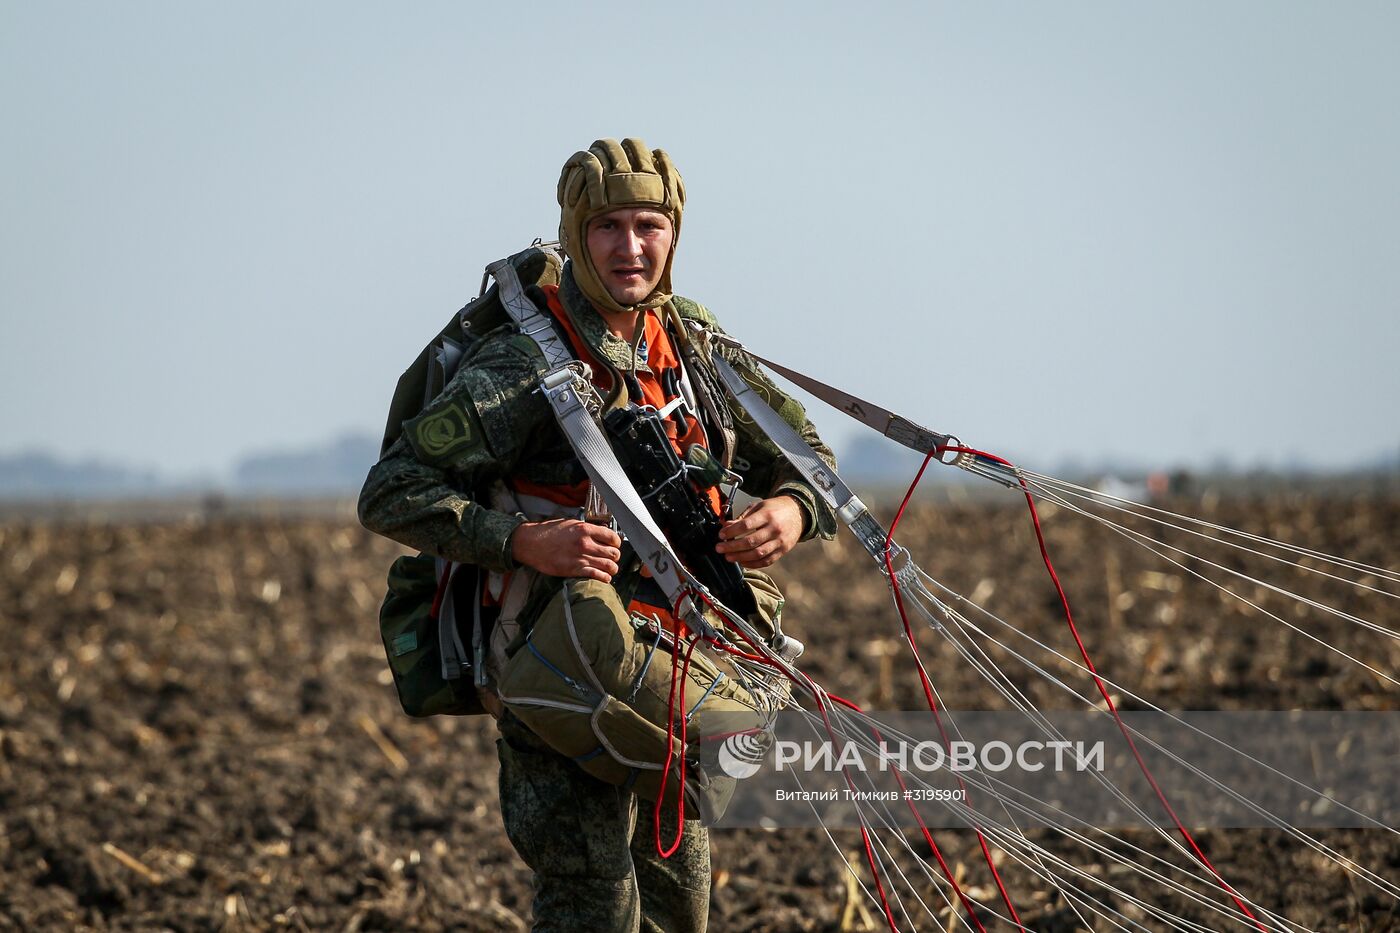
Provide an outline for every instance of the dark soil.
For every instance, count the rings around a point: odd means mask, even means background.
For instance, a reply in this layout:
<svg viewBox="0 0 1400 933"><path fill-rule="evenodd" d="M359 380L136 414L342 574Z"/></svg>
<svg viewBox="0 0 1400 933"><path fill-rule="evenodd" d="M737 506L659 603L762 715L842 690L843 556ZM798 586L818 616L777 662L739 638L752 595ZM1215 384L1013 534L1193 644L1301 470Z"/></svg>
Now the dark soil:
<svg viewBox="0 0 1400 933"><path fill-rule="evenodd" d="M0 921L0 930L441 930L522 930L529 924L529 877L504 838L496 805L494 729L488 717L413 721L399 713L374 624L385 568L400 550L344 521L222 519L174 524L9 524L0 530ZM1074 516L1061 512L1045 517L1049 545L1098 668L1168 709L1397 709L1400 695L1384 681ZM852 540L800 549L778 569L788 595L787 626L809 644L804 669L833 691L875 708L921 709L918 679L901 653L881 661L883 647L899 648L899 626L882 579ZM1064 652L1073 650L1023 509L965 505L915 510L899 534L930 574ZM713 930L837 930L847 899L842 857L819 832L716 831ZM1400 906L1278 832L1214 830L1198 837L1223 876L1253 899L1313 930L1400 930ZM1400 567L1400 502L1276 500L1181 506L1191 513L1367 563ZM1400 670L1398 643L1251 587L1244 594L1385 672ZM1374 622L1400 627L1396 601L1282 568L1270 578ZM967 709L1000 708L998 697L924 632L922 652L946 702ZM1379 831L1332 831L1323 838L1352 860L1394 880L1400 873L1398 837ZM1007 869L1007 882L1030 927L1045 931L1075 928L1033 877ZM977 897L993 902L974 837L944 830L937 841ZM1129 877L1114 882L1213 928L1230 925ZM1043 708L1075 708L1042 679L1013 674ZM1044 842L1093 874L1114 873L1087 853L1047 838ZM853 857L860 837L840 832L836 841ZM1138 834L1135 843L1165 851L1153 835Z"/></svg>

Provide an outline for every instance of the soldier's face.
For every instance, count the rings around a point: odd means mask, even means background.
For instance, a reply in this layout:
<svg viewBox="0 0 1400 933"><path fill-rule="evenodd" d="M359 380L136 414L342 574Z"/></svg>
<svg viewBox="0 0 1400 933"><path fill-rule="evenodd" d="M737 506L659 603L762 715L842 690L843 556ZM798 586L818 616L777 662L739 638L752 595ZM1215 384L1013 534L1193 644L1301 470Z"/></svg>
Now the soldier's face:
<svg viewBox="0 0 1400 933"><path fill-rule="evenodd" d="M663 274L674 240L673 224L668 214L649 208L618 208L588 221L586 236L588 253L601 282L613 299L623 306L635 305L647 298L656 288Z"/></svg>

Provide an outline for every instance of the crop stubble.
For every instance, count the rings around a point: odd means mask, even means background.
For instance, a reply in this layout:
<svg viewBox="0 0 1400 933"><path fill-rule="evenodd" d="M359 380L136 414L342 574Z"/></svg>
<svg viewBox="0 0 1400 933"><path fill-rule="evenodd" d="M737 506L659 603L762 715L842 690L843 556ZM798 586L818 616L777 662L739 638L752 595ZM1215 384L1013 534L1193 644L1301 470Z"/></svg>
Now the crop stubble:
<svg viewBox="0 0 1400 933"><path fill-rule="evenodd" d="M384 571L399 549L349 523L308 518L242 520L227 517L178 523L0 525L0 619L6 642L0 669L0 929L436 929L519 930L529 922L529 878L503 836L496 804L494 730L486 717L409 721L396 706L374 624ZM1056 513L1045 522L1050 546L1098 666L1168 709L1394 709L1400 700L1386 683L1259 616L1246 613L1082 520ZM789 597L786 626L808 643L804 668L829 689L876 708L920 709L923 700L881 578L855 543L801 547L777 570ZM1021 509L968 505L918 508L905 519L900 536L931 574L1066 652L1072 649ZM820 834L796 830L715 832L712 928L719 930L836 930L847 897L841 860ZM1396 930L1397 907L1273 832L1218 830L1199 837L1226 878L1259 901L1314 929ZM1400 567L1400 501L1279 499L1220 503L1212 519L1373 564ZM999 699L925 633L923 653L945 702L967 709L1000 709ZM1400 670L1394 642L1289 606L1290 617L1385 671ZM1400 859L1393 835L1355 830L1324 836L1347 856L1394 878ZM1062 906L1013 866L1005 874L1020 908L1039 930L1064 929ZM1299 581L1308 595L1394 627L1394 602L1328 586L1317 577ZM975 889L986 885L973 838L947 830L936 837ZM1017 674L1018 684L1043 708L1073 708L1046 683ZM1094 873L1108 871L1088 854L1045 841ZM1154 900L1162 896L1124 876L1112 880Z"/></svg>

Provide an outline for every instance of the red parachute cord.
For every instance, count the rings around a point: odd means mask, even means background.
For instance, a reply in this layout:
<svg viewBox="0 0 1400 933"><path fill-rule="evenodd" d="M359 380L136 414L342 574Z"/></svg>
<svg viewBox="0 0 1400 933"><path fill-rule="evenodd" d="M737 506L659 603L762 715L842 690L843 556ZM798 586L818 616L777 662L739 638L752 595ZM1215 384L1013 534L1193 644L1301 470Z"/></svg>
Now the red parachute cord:
<svg viewBox="0 0 1400 933"><path fill-rule="evenodd" d="M943 874L979 932L986 933L986 929L977 914L974 906L962 889L909 794L900 769L895 766L894 773L904 798L925 840L935 857ZM817 702L828 736L834 745L836 740L823 697L864 715L863 709L849 699L821 690L804 672L796 671ZM898 930L876 862L868 830L862 824L861 833L866 856L888 925L893 932ZM728 654L762 665L774 670L781 670L772 661L758 654L746 652L735 646L716 640L709 641L713 646ZM757 651L762 649L745 632L739 635ZM884 739L878 729L872 726L871 730L877 742L883 747ZM713 602L703 593L698 592L691 594L713 607ZM854 792L854 785L842 770L848 785Z"/></svg>
<svg viewBox="0 0 1400 933"><path fill-rule="evenodd" d="M898 929L876 861L869 832L862 819L860 829L866 857L877 891L885 917L891 933L899 933ZM799 671L799 675L807 684L817 702L828 736L833 746L837 745L834 729L829 718L826 698L838 699L829 694L824 694L806 674ZM856 789L854 783L842 766L842 775L853 794ZM939 855L940 864L944 864L945 874L956 889L957 885ZM987 933L974 914L973 918L982 933ZM859 711L859 707L843 700L845 704Z"/></svg>
<svg viewBox="0 0 1400 933"><path fill-rule="evenodd" d="M957 881L916 806L903 779L901 769L895 766L894 774L906 803L914 817L944 876L951 886L956 896L977 929L983 933L987 932L973 905ZM833 694L826 694L830 699L859 713L865 712L860 707L851 701ZM871 726L871 730L876 740L883 749L884 739L878 728ZM1017 919L1018 927L1025 929Z"/></svg>
<svg viewBox="0 0 1400 933"><path fill-rule="evenodd" d="M693 636L685 653L684 663L680 664L680 636L673 643L670 691L668 697L667 734L667 749L663 768L661 785L653 809L654 839L657 853L662 858L668 858L679 849L684 830L684 800L686 761L685 752L687 721L685 714L685 690L691 658L699 639ZM675 837L669 845L662 844L662 808L666 786L671 770L675 716L676 687L678 678L680 683L679 699L682 716L680 730L681 752L680 756L676 814L677 824Z"/></svg>
<svg viewBox="0 0 1400 933"><path fill-rule="evenodd" d="M876 862L872 841L867 828L862 824L860 828L865 854L887 924L892 933L900 933ZM859 707L845 700L826 693L818 688L808 676L799 671L798 675L804 680L816 701L830 739L835 745L835 734L828 715L824 696L836 700L859 711ZM761 664L775 670L781 670L772 661L758 654L751 654L742 650L735 646L722 643L715 639L710 643L728 654ZM762 650L745 632L738 633L756 650ZM705 594L697 592L692 594L713 607L713 603ZM944 870L950 882L957 888L956 882L944 863ZM854 791L854 785L849 776L844 774L844 767L843 774L849 787ZM985 929L978 923L978 929L985 933ZM666 768L669 769L669 754ZM925 830L926 838L929 833ZM939 859L942 864L941 854Z"/></svg>
<svg viewBox="0 0 1400 933"><path fill-rule="evenodd" d="M1067 624L1083 660L1139 767L1168 816L1199 861L1206 868L1243 914L1263 933L1268 933L1267 929L1233 888L1215 868L1180 819L1148 767L1093 663L1073 619L1067 596L1050 559L1034 499L1024 479L1018 472L1017 477L1030 512L1041 556L1059 598ZM936 447L931 456L949 451L977 456L1014 469L1015 465L998 456L969 447L948 445Z"/></svg>
<svg viewBox="0 0 1400 933"><path fill-rule="evenodd" d="M452 574L455 564L448 562L438 581L432 603L430 607L429 618L435 622L438 618Z"/></svg>
<svg viewBox="0 0 1400 933"><path fill-rule="evenodd" d="M905 495L887 532L883 561L909 648L914 658L928 708L933 715L945 748L950 748L950 738L943 723L930 681L921 658L906 611L891 556L894 534L911 499L929 464L938 453L939 448L929 451ZM990 870L1002 901L1016 926L1021 930L1025 929L992 856L988 843L980 828L974 823L974 828L984 860ZM966 785L959 774L957 781L964 794L964 803L970 812L974 812L967 793Z"/></svg>

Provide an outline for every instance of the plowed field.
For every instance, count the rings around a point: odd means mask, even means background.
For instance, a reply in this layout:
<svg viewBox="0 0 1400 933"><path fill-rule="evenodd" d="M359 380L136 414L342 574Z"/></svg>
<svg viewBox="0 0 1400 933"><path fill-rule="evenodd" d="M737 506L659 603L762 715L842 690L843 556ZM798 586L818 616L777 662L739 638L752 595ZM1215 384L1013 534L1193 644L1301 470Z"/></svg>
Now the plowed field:
<svg viewBox="0 0 1400 933"><path fill-rule="evenodd" d="M0 930L201 930L521 930L529 926L529 877L504 838L495 797L494 727L488 717L411 721L399 713L374 625L384 570L400 549L343 520L221 518L175 523L0 525ZM1397 709L1400 697L1388 682L1188 579L1079 518L1060 512L1046 517L1048 542L1099 668L1169 709ZM776 569L789 597L786 626L809 644L804 669L832 690L876 708L919 709L923 700L912 668L898 651L898 626L883 580L852 541L802 548ZM1073 650L1023 510L1009 506L945 505L907 515L900 537L931 574L1065 652ZM715 832L713 930L836 930L848 897L842 858L818 832ZM1399 906L1276 832L1215 830L1198 838L1234 886L1312 930L1400 930ZM1186 512L1368 563L1400 567L1400 501L1275 499L1261 502L1180 503ZM1385 672L1400 670L1395 641L1287 603L1262 590L1248 595ZM1000 700L924 632L923 652L946 703L967 709L998 709ZM1393 879L1400 877L1400 837L1378 831L1333 831L1324 838L1353 860ZM1289 580L1309 596L1397 628L1397 602L1312 577ZM1061 906L1030 876L1007 870L1013 895L1036 930L1070 929ZM939 845L966 870L967 886L989 899L974 838L944 831ZM1021 689L1045 708L1074 708L1049 682L1017 672ZM1109 872L1090 853L1046 840L1093 875ZM1113 880L1149 901L1167 902L1165 894L1130 877ZM1180 909L1213 930L1221 919ZM854 853L859 838L840 833L837 841Z"/></svg>

